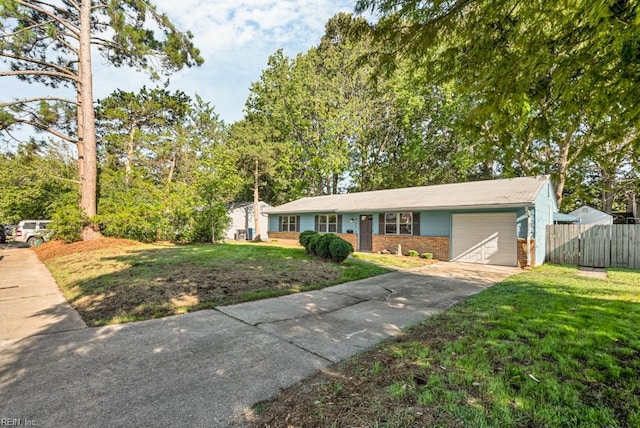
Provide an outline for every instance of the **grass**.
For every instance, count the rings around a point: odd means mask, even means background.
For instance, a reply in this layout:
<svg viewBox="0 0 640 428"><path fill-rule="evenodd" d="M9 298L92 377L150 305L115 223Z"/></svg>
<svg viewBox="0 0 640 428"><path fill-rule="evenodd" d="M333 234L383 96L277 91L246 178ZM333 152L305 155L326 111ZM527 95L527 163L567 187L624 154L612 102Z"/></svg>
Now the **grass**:
<svg viewBox="0 0 640 428"><path fill-rule="evenodd" d="M611 269L606 280L581 277L575 267L544 266L515 276L420 324L398 337L283 392L278 398L271 402L260 403L261 411L253 426L288 427L318 426L405 427L439 426L444 427L493 427L504 426L527 427L640 427L640 272Z"/></svg>
<svg viewBox="0 0 640 428"><path fill-rule="evenodd" d="M356 253L352 255L354 259L376 264L383 266L387 266L391 268L410 269L422 267L430 264L437 263L438 260L389 254L365 253Z"/></svg>
<svg viewBox="0 0 640 428"><path fill-rule="evenodd" d="M385 273L388 269L356 260L349 260L341 264L329 263L307 256L303 249L261 245L244 245L234 244L178 246L174 245L148 245L127 242L119 245L100 246L83 251L81 246L71 252L64 246L46 257L46 262L65 296L88 324L94 326L142 320L187 312L316 289ZM46 245L41 248L46 252Z"/></svg>

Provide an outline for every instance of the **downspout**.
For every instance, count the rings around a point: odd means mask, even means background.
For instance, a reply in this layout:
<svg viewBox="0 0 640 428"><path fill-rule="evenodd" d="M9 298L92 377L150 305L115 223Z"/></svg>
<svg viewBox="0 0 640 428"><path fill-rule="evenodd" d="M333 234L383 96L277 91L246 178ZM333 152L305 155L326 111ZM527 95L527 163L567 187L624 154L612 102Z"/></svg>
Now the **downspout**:
<svg viewBox="0 0 640 428"><path fill-rule="evenodd" d="M526 251L527 263L525 268L531 268L531 217L531 213L529 207L526 207L525 210L527 217L527 226L526 247Z"/></svg>

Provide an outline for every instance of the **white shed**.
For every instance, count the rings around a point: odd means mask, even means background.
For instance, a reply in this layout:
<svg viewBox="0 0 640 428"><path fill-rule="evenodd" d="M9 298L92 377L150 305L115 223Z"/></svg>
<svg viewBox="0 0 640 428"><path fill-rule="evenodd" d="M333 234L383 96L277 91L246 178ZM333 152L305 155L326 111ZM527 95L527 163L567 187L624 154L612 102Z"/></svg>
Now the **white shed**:
<svg viewBox="0 0 640 428"><path fill-rule="evenodd" d="M591 207L585 205L569 213L570 216L574 216L580 219L580 224L594 224L609 225L613 224L613 216L611 215Z"/></svg>
<svg viewBox="0 0 640 428"><path fill-rule="evenodd" d="M232 240L253 239L255 237L254 207L253 202L234 203L229 207L228 214L231 220L230 224L227 230L226 235L227 239ZM260 201L260 229L262 234L266 236L268 225L267 209L272 207L268 204Z"/></svg>

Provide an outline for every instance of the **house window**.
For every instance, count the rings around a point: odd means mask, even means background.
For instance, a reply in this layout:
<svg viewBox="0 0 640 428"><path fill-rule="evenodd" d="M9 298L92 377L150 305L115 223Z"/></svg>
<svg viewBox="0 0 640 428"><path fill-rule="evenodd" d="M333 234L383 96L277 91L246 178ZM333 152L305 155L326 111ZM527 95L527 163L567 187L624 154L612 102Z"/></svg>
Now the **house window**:
<svg viewBox="0 0 640 428"><path fill-rule="evenodd" d="M297 229L297 217L295 216L280 216L280 231L289 232L295 232Z"/></svg>
<svg viewBox="0 0 640 428"><path fill-rule="evenodd" d="M411 212L393 212L391 213L385 213L385 217L384 228L385 234L392 235L413 235L412 225L413 227L413 217Z"/></svg>
<svg viewBox="0 0 640 428"><path fill-rule="evenodd" d="M317 231L324 233L337 233L338 216L334 214L329 215L318 215Z"/></svg>

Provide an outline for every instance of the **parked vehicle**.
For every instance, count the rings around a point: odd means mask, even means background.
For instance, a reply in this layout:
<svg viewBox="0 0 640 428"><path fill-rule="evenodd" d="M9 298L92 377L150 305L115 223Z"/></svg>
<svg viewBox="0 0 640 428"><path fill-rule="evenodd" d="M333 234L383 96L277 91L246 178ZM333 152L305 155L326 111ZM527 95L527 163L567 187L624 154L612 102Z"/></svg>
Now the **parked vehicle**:
<svg viewBox="0 0 640 428"><path fill-rule="evenodd" d="M0 244L5 244L6 242L6 235L5 226L1 224L0 225Z"/></svg>
<svg viewBox="0 0 640 428"><path fill-rule="evenodd" d="M24 220L20 221L14 235L14 242L26 243L30 246L35 246L39 238L43 241L48 241L53 234L53 230L47 228L51 221L52 220Z"/></svg>

